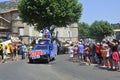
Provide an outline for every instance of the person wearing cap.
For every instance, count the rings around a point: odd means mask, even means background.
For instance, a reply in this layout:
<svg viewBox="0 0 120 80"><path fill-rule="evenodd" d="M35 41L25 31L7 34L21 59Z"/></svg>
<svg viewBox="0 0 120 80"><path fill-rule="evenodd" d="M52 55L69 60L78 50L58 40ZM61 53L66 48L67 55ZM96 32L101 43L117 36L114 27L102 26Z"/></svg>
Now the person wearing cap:
<svg viewBox="0 0 120 80"><path fill-rule="evenodd" d="M95 45L95 52L97 56L97 60L98 58L97 63L100 64L102 63L102 58L100 52L100 43L97 42Z"/></svg>

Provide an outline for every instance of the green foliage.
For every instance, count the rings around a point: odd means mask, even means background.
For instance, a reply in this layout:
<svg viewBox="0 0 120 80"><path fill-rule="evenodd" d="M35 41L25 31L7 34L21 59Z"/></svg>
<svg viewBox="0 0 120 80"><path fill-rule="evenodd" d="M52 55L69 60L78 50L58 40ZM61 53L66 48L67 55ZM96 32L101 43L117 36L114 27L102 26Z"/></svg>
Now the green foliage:
<svg viewBox="0 0 120 80"><path fill-rule="evenodd" d="M18 7L20 14L19 14L23 21L24 22L28 23L29 24L35 25L37 26L36 28L40 30L41 29L47 26L50 27L52 25L61 26L65 26L66 24L70 24L76 22L78 22L80 17L81 17L82 5L77 1L79 0L20 0L18 4Z"/></svg>
<svg viewBox="0 0 120 80"><path fill-rule="evenodd" d="M89 30L90 26L86 23L82 22L84 23L78 23L78 29L79 37L83 39L88 38L90 37L89 32Z"/></svg>
<svg viewBox="0 0 120 80"><path fill-rule="evenodd" d="M99 39L97 40L102 40L105 35L107 36L112 34L113 32L113 28L110 23L109 23L106 21L94 21L90 28L90 35L94 38Z"/></svg>

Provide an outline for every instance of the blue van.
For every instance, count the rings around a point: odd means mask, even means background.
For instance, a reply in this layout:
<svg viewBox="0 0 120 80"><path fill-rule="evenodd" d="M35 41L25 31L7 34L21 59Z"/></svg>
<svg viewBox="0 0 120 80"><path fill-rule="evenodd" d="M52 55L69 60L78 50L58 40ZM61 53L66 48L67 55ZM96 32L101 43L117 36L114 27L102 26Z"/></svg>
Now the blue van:
<svg viewBox="0 0 120 80"><path fill-rule="evenodd" d="M29 51L29 56L28 56L30 64L31 63L36 62L37 60L37 62L41 61L45 61L45 62L49 63L50 61L55 59L57 55L57 45L55 43L51 43L51 40L48 38L41 38L43 39L39 39L37 45L36 43L31 51Z"/></svg>

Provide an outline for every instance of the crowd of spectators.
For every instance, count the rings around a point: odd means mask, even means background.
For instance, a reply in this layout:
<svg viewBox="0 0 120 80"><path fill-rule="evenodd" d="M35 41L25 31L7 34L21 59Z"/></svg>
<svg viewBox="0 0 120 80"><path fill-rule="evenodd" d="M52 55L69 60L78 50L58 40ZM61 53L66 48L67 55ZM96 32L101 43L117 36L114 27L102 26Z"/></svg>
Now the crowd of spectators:
<svg viewBox="0 0 120 80"><path fill-rule="evenodd" d="M67 47L68 49L68 53L71 61L75 62L86 63L86 65L96 64L100 65L105 68L108 69L113 70L120 71L120 58L119 60L120 56L120 41L119 41L115 39L112 40L112 41L108 39L104 39L100 42L93 42L89 43L91 42L79 41L73 42Z"/></svg>
<svg viewBox="0 0 120 80"><path fill-rule="evenodd" d="M28 55L28 51L32 49L32 46L28 45L24 43L18 43L20 44L16 43L18 44L14 43L8 43L10 44L3 46L5 45L0 44L0 62L5 63L7 63L8 60L17 61L20 59L27 59ZM19 54L20 56L22 58L19 58Z"/></svg>

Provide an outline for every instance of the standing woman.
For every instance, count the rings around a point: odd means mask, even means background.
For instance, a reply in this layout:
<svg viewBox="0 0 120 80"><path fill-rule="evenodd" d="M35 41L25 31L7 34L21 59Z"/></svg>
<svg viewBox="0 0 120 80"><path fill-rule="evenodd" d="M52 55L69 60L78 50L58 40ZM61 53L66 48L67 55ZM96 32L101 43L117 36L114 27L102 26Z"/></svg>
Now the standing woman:
<svg viewBox="0 0 120 80"><path fill-rule="evenodd" d="M84 51L85 55L85 59L87 63L87 65L90 65L89 52L90 48L89 50L89 45L85 45Z"/></svg>
<svg viewBox="0 0 120 80"><path fill-rule="evenodd" d="M102 44L100 49L101 55L103 59L103 67L106 67L106 58L107 52L107 48L108 44L107 46L106 41L102 41Z"/></svg>
<svg viewBox="0 0 120 80"><path fill-rule="evenodd" d="M95 52L97 56L97 60L96 60L98 64L101 64L102 62L102 60L100 52L100 43L96 43L95 46Z"/></svg>
<svg viewBox="0 0 120 80"><path fill-rule="evenodd" d="M111 56L113 63L114 61L115 66L115 70L118 70L119 68L119 59L118 46L118 41L116 39L112 39L114 40L111 42L108 40L110 42L111 46L112 53ZM111 68L113 69L113 64L111 64Z"/></svg>
<svg viewBox="0 0 120 80"><path fill-rule="evenodd" d="M78 45L76 43L73 48L73 53L74 51L73 56L74 54L73 58L73 61L77 61L78 59Z"/></svg>

